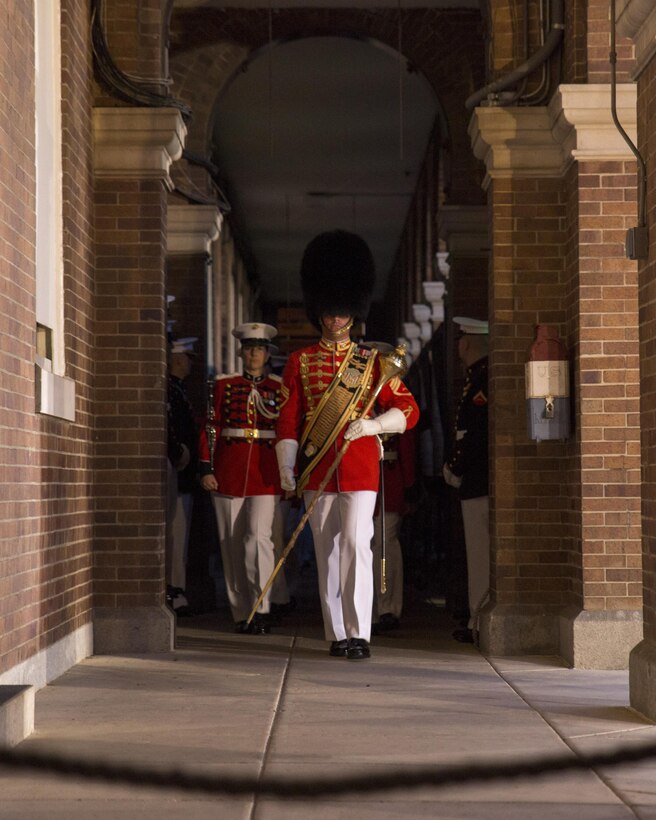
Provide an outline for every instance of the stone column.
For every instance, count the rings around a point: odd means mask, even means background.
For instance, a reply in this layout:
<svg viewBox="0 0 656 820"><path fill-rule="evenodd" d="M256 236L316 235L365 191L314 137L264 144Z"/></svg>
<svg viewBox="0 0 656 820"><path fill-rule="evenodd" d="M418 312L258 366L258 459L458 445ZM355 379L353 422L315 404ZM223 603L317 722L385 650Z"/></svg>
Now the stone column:
<svg viewBox="0 0 656 820"><path fill-rule="evenodd" d="M635 591L641 573L636 548L639 531L638 441L635 265L625 260L617 227L634 207L629 192L635 176L629 152L614 135L609 115L609 86L563 86L549 108L479 108L469 128L476 155L486 162L486 188L492 213L490 299L491 339L490 395L491 517L492 551L491 601L481 621L482 646L496 654L560 652L572 665L595 668L626 667L629 650L639 636L640 618ZM574 432L569 441L532 442L527 435L523 365L538 323L554 325L569 348L574 381ZM631 112L630 88L621 87L622 111ZM603 134L593 145L594 133Z"/></svg>
<svg viewBox="0 0 656 820"><path fill-rule="evenodd" d="M223 278L226 325L226 372L233 373L237 371L238 365L235 339L231 332L237 323L234 269L235 261L234 244L230 241L223 244L222 263Z"/></svg>
<svg viewBox="0 0 656 820"><path fill-rule="evenodd" d="M213 359L214 351L208 348L213 335L213 328L208 323L208 280L210 273L212 243L219 237L222 220L218 207L211 205L172 204L168 208L167 257L167 292L177 296L170 313L176 320L174 335L178 337L197 336L199 340L195 347L200 359L187 379L187 392L196 412L204 412L206 401L206 369L199 364Z"/></svg>
<svg viewBox="0 0 656 820"><path fill-rule="evenodd" d="M166 245L166 197L171 163L181 154L187 130L177 109L118 108L96 108L93 113L94 138L96 274L95 418L96 422L94 560L94 641L96 653L164 651L173 648L173 616L164 604L164 555L166 447L166 302L164 273Z"/></svg>
<svg viewBox="0 0 656 820"><path fill-rule="evenodd" d="M449 266L449 304L452 310L452 315L469 316L485 320L488 315L488 265L489 249L488 208L483 206L443 205L438 212L437 219L439 238L444 241L448 253L447 258Z"/></svg>
<svg viewBox="0 0 656 820"><path fill-rule="evenodd" d="M226 330L223 312L223 292L224 288L222 271L223 259L221 237L213 243L212 252L212 289L213 337L214 351L213 360L215 373L220 374L224 372L223 341Z"/></svg>

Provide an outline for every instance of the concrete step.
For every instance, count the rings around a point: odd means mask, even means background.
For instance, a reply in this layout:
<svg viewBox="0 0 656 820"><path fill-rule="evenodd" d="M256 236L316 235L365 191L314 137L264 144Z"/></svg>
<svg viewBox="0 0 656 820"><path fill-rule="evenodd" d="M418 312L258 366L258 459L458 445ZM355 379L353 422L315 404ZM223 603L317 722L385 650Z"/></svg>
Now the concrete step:
<svg viewBox="0 0 656 820"><path fill-rule="evenodd" d="M35 687L27 685L0 685L0 745L7 747L15 746L29 736L34 730L35 696Z"/></svg>

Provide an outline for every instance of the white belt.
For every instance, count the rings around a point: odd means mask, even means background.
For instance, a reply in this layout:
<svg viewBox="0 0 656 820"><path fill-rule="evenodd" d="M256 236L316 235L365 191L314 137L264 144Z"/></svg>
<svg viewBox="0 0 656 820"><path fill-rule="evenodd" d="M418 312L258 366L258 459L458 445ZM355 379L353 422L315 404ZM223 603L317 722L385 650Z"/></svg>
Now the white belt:
<svg viewBox="0 0 656 820"><path fill-rule="evenodd" d="M223 428L221 431L221 436L229 438L244 438L248 440L259 439L273 439L276 435L274 430L262 430L251 428Z"/></svg>

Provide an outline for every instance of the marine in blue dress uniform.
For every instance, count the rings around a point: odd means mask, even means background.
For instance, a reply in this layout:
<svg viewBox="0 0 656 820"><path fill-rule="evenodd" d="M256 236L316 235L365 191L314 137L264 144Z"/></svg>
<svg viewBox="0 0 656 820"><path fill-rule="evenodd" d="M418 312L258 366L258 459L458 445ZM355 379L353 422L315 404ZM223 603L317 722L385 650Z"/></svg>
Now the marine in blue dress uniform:
<svg viewBox="0 0 656 820"><path fill-rule="evenodd" d="M479 613L488 596L489 588L490 559L488 477L489 473L488 446L488 322L462 317L453 317L459 328L458 354L466 368L466 378L456 417L456 427L449 456L442 470L446 483L458 489L461 502L467 559L469 616L467 626L454 632L454 638L462 642L475 642Z"/></svg>

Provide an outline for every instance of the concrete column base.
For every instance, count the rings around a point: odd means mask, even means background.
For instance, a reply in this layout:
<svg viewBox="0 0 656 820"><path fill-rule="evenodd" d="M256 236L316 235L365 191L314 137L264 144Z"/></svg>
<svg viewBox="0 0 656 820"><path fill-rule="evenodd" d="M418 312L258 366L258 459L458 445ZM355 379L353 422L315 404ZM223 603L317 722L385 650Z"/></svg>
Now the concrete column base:
<svg viewBox="0 0 656 820"><path fill-rule="evenodd" d="M123 654L168 652L174 648L175 626L175 616L167 607L151 607L117 608L95 608L93 615L94 637L94 654Z"/></svg>
<svg viewBox="0 0 656 820"><path fill-rule="evenodd" d="M652 639L644 639L631 651L629 663L630 705L651 720L656 720L656 641Z"/></svg>
<svg viewBox="0 0 656 820"><path fill-rule="evenodd" d="M34 730L35 696L35 688L28 685L1 685L0 690L0 747L13 747L29 736Z"/></svg>
<svg viewBox="0 0 656 820"><path fill-rule="evenodd" d="M643 629L642 614L639 610L598 611L588 611L572 607L561 612L559 620L560 630L560 654L573 668L616 670L628 668L630 651L642 640Z"/></svg>
<svg viewBox="0 0 656 820"><path fill-rule="evenodd" d="M481 649L488 655L535 655L558 654L559 642L557 612L546 608L517 605L502 605L490 603L481 611L479 627L479 641Z"/></svg>

